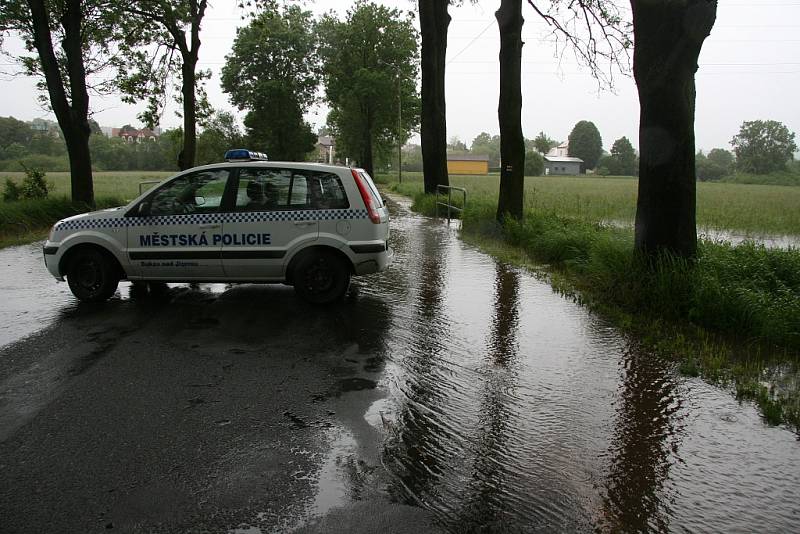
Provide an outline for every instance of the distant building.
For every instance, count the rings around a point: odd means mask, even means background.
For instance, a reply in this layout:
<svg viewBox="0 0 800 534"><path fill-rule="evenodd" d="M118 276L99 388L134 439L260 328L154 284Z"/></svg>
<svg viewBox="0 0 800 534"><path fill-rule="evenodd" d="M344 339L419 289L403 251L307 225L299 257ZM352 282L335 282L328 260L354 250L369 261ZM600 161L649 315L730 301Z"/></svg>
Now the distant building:
<svg viewBox="0 0 800 534"><path fill-rule="evenodd" d="M331 164L334 162L335 152L335 142L333 138L329 136L318 136L318 141L316 145L317 155L317 162Z"/></svg>
<svg viewBox="0 0 800 534"><path fill-rule="evenodd" d="M112 128L111 133L111 137L118 137L129 143L139 143L149 141L156 141L159 134L148 128L137 129L127 125L120 128Z"/></svg>
<svg viewBox="0 0 800 534"><path fill-rule="evenodd" d="M36 118L29 122L28 123L31 129L37 132L42 133L47 133L54 137L61 137L61 131L59 126L57 122Z"/></svg>
<svg viewBox="0 0 800 534"><path fill-rule="evenodd" d="M556 156L546 155L544 157L545 169L545 175L578 175L582 173L582 169L584 162L582 159L568 156Z"/></svg>
<svg viewBox="0 0 800 534"><path fill-rule="evenodd" d="M545 156L562 157L569 157L569 146L567 140L555 147L551 148Z"/></svg>
<svg viewBox="0 0 800 534"><path fill-rule="evenodd" d="M447 154L447 162L448 174L461 175L487 175L489 170L489 157L482 155L467 155Z"/></svg>

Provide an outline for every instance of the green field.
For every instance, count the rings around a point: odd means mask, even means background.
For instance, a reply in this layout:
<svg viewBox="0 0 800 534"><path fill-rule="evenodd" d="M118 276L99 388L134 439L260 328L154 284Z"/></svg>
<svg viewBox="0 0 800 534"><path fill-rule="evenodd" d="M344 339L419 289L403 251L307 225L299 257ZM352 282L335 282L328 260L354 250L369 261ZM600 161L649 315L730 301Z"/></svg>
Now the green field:
<svg viewBox="0 0 800 534"><path fill-rule="evenodd" d="M701 182L697 184L697 217L698 227L752 234L800 235L800 187ZM525 178L525 208L593 222L602 221L632 225L635 217L638 180L629 177L551 176ZM471 199L497 199L499 175L484 176L450 176L451 185L466 188ZM404 173L399 192L412 196L422 189L422 173ZM378 179L385 183L396 183L397 175L379 175Z"/></svg>
<svg viewBox="0 0 800 534"><path fill-rule="evenodd" d="M139 183L145 181L162 180L177 173L174 172L124 171L115 172L97 172L93 174L94 188L95 197L114 197L126 200L131 200L139 195ZM47 182L51 184L53 188L50 193L51 197L70 196L70 172L48 172L46 178ZM0 187L5 183L5 179L9 177L21 184L25 174L21 172L1 172L0 177Z"/></svg>

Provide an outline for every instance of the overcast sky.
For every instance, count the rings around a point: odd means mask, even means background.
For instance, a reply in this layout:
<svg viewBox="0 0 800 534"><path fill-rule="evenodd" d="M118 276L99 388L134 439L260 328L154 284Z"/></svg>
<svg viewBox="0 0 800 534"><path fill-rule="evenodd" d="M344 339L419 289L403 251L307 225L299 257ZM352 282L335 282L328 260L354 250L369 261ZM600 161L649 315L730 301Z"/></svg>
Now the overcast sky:
<svg viewBox="0 0 800 534"><path fill-rule="evenodd" d="M781 121L796 133L800 128L800 107L797 96L800 84L800 0L720 0L716 25L703 48L697 80L697 147L706 150L716 147L730 148L728 143L744 120L769 119ZM523 55L523 129L526 137L533 137L541 130L557 140L565 140L577 120L592 120L598 127L607 151L618 137L627 136L637 147L638 101L633 79L617 75L614 91L598 91L598 83L567 53L559 62L550 32L532 9L524 2ZM497 134L499 36L493 15L500 2L481 0L478 5L453 8L448 43L447 90L448 137L456 136L468 143L482 131ZM219 88L219 73L241 22L235 0L213 0L201 33L200 68L212 69L213 76L206 86L213 107L235 111ZM12 116L25 120L53 117L38 105L33 80L19 77L0 76L0 116ZM116 97L92 98L95 119L103 126L121 126L127 123L138 124L136 115L140 108L123 104ZM319 0L310 6L317 14L333 8L343 13L352 2L348 0ZM309 112L308 118L316 127L324 124L326 111L322 105ZM162 117L163 128L181 124L173 106ZM413 9L417 3L407 0L384 0L380 3L404 9ZM16 51L22 44L10 39L5 46ZM2 70L9 71L8 59L0 59Z"/></svg>

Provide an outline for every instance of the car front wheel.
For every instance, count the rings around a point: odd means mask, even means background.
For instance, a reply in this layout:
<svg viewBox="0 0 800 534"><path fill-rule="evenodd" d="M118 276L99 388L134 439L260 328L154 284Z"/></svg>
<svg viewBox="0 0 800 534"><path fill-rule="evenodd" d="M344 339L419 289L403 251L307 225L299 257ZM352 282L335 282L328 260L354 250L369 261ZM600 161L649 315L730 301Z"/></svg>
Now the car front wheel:
<svg viewBox="0 0 800 534"><path fill-rule="evenodd" d="M113 295L117 288L119 281L119 276L111 260L104 254L98 250L92 249L77 251L75 256L71 259L67 273L67 279L71 292L80 300L86 302L98 302L105 301Z"/></svg>
<svg viewBox="0 0 800 534"><path fill-rule="evenodd" d="M302 258L295 267L293 279L296 293L304 299L314 304L324 304L333 302L341 299L347 291L350 280L350 272L343 260L329 253L313 253Z"/></svg>

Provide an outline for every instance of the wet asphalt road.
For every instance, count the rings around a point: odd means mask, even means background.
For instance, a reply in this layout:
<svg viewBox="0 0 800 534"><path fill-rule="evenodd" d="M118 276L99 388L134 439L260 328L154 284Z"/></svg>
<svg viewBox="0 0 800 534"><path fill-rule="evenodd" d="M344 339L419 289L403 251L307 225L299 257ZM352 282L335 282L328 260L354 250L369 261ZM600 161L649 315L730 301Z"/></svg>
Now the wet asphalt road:
<svg viewBox="0 0 800 534"><path fill-rule="evenodd" d="M164 296L140 295L123 283L117 298L103 305L76 305L64 284L56 284L43 269L37 246L0 250L0 287L5 305L0 320L0 532L372 532L793 531L800 517L800 445L792 431L764 425L755 408L700 380L678 376L671 364L648 356L606 324L530 275L502 265L460 242L453 231L401 208L395 208L391 240L397 259L388 272L356 281L345 303L325 309L306 305L282 286L175 286Z"/></svg>

